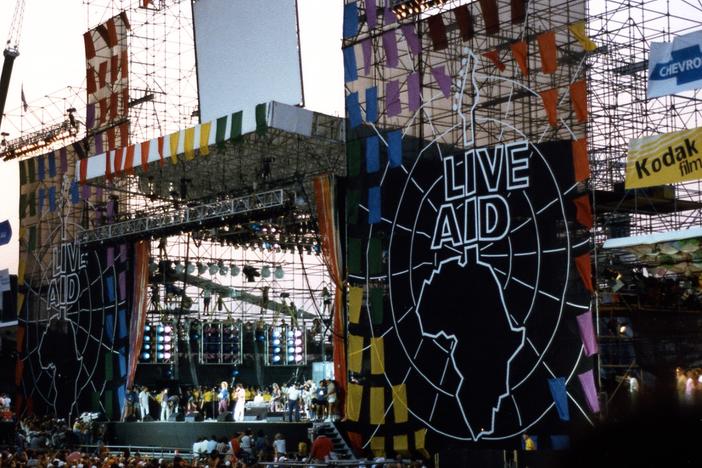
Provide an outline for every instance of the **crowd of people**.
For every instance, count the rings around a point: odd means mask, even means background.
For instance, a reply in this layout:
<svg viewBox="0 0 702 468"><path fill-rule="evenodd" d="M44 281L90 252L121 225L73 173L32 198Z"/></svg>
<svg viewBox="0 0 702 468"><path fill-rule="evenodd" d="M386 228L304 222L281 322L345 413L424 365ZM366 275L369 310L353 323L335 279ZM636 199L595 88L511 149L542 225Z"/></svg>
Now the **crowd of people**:
<svg viewBox="0 0 702 468"><path fill-rule="evenodd" d="M306 420L311 421L336 420L338 412L338 402L337 387L334 381L324 379L317 384L310 379L305 382L280 385L274 382L271 386L261 387L245 386L241 383L231 384L223 382L217 387L200 387L169 389L165 388L157 393L152 393L147 386L129 388L126 394L126 420L153 420L168 421L172 414L183 414L187 416L201 416L205 420L212 420L224 413L232 412L234 421L243 421L246 408L265 408L272 413L281 414L289 421L297 421ZM152 411L152 405L158 407L158 413Z"/></svg>
<svg viewBox="0 0 702 468"><path fill-rule="evenodd" d="M93 421L89 414L81 416L71 427L65 420L47 417L28 417L18 423L15 442L0 452L0 467L71 467L75 468L130 467L208 467L231 466L240 468L255 467L278 468L292 462L298 466L308 464L323 464L337 459L331 439L323 434L315 434L313 441L303 440L291 448L282 433L268 434L261 430L255 433L250 429L233 435L229 438L212 436L200 437L194 442L190 453L174 453L170 456L155 456L135 451L125 450L121 452L110 451L104 440L104 425ZM421 467L422 463L404 464L400 460L390 465L383 459L376 459L371 462L366 462L369 467L384 461L383 466L395 468L412 467Z"/></svg>

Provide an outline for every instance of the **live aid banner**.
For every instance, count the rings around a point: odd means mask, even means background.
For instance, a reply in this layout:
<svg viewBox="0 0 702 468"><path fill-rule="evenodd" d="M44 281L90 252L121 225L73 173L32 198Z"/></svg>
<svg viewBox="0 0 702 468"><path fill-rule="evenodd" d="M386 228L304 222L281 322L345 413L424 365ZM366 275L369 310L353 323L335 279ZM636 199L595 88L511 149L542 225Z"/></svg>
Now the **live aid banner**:
<svg viewBox="0 0 702 468"><path fill-rule="evenodd" d="M655 186L665 184L702 179L702 156L700 152L702 148L702 128L693 129L635 139L630 142L626 168L625 188L629 189Z"/></svg>
<svg viewBox="0 0 702 468"><path fill-rule="evenodd" d="M672 43L664 42L655 42L651 44L648 71L648 87L647 94L648 98L664 96L687 90L693 90L702 87L702 31L697 31L675 38Z"/></svg>

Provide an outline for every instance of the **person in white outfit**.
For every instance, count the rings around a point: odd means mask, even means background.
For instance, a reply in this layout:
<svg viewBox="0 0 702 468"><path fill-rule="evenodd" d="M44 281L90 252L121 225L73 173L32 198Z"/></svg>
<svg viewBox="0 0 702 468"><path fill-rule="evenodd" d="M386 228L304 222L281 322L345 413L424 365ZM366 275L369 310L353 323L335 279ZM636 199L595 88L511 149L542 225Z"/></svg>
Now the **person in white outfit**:
<svg viewBox="0 0 702 468"><path fill-rule="evenodd" d="M236 385L236 389L234 395L236 398L236 402L234 412L234 421L243 421L244 419L245 406L246 392L240 383Z"/></svg>
<svg viewBox="0 0 702 468"><path fill-rule="evenodd" d="M142 422L146 416L148 416L150 412L149 407L151 396L148 392L148 388L143 386L138 396L141 418Z"/></svg>
<svg viewBox="0 0 702 468"><path fill-rule="evenodd" d="M161 407L160 421L168 421L170 414L170 409L168 405L168 390L164 389L159 396Z"/></svg>

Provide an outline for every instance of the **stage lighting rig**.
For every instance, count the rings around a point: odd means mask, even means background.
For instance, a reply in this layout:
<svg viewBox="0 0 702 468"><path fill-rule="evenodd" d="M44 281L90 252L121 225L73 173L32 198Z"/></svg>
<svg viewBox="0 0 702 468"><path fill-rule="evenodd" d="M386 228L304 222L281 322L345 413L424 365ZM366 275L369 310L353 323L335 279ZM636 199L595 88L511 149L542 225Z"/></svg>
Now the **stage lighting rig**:
<svg viewBox="0 0 702 468"><path fill-rule="evenodd" d="M442 5L449 0L394 0L392 4L392 10L399 19L403 19L411 16L420 14L430 8L441 5Z"/></svg>

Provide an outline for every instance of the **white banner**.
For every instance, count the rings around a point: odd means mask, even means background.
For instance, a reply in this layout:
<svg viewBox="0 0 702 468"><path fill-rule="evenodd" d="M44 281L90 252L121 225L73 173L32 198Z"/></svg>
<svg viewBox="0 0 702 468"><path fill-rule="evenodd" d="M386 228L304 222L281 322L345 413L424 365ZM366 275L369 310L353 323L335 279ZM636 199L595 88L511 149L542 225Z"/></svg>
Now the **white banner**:
<svg viewBox="0 0 702 468"><path fill-rule="evenodd" d="M663 96L689 90L697 89L702 87L702 31L697 31L675 38L672 43L663 42L651 44L648 68L648 87L647 94L649 98Z"/></svg>

